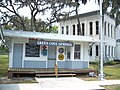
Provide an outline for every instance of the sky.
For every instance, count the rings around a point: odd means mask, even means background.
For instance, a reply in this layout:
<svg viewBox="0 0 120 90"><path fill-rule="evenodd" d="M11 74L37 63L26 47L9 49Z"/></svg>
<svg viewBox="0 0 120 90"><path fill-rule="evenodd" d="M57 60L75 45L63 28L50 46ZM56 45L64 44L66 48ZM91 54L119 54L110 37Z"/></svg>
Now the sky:
<svg viewBox="0 0 120 90"><path fill-rule="evenodd" d="M95 0L89 0L91 1L87 0L89 1L85 4L87 5L81 4L80 3L79 14L82 13L84 13L92 11L99 10L99 6L96 2L95 4ZM27 8L23 8L25 9L21 9L20 12L21 14L25 16L30 18L30 10ZM41 16L43 15L39 15L38 18L41 17L42 17L43 20L47 19L44 17L48 16L46 17L50 16L50 13L48 11L47 15ZM66 10L69 10L69 8L66 8Z"/></svg>

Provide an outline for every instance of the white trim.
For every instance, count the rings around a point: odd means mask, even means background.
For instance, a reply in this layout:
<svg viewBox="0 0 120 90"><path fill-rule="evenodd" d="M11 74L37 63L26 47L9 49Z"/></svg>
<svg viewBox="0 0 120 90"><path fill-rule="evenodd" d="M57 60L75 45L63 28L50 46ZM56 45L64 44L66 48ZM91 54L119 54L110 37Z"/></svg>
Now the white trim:
<svg viewBox="0 0 120 90"><path fill-rule="evenodd" d="M24 42L23 53L23 60L34 61L36 61L34 60L40 61L41 53L40 55L41 51L41 47L40 45L40 49L39 53L40 51L39 56L40 57L25 57L25 44ZM44 61L44 60L43 59L43 61Z"/></svg>
<svg viewBox="0 0 120 90"><path fill-rule="evenodd" d="M13 67L13 53L14 47L13 49L14 45L12 41L10 48L11 48L9 58L10 59L9 62L9 68Z"/></svg>
<svg viewBox="0 0 120 90"><path fill-rule="evenodd" d="M80 60L83 61L84 61L84 53L83 55L84 51L83 53L84 48L83 50L83 44L79 44L81 45L81 46L80 50L81 48L80 53L80 58L81 56Z"/></svg>
<svg viewBox="0 0 120 90"><path fill-rule="evenodd" d="M25 50L25 43L23 43L23 52L22 63L22 68L24 68L24 54L25 56L24 52L25 54L24 48Z"/></svg>

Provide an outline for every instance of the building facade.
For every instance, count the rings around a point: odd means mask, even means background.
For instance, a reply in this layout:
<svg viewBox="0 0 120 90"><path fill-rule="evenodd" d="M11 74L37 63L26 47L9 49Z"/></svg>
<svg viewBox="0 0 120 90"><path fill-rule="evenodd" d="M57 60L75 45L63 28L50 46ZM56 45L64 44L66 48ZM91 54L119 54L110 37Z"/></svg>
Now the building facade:
<svg viewBox="0 0 120 90"><path fill-rule="evenodd" d="M58 34L42 33L38 32L22 31L4 30L4 32L3 33L6 40L6 43L9 47L9 68L54 68L54 66L55 62L58 66L58 68L77 69L88 68L89 66L89 56L88 52L89 44L91 43L98 42L98 40L94 38L87 36L82 36L64 35Z"/></svg>
<svg viewBox="0 0 120 90"><path fill-rule="evenodd" d="M78 16L80 21L80 25L79 27L78 22L76 16L71 16L70 18L63 20L60 21L59 24L60 25L59 30L59 34L69 35L78 36L88 36L98 39L100 39L99 35L100 35L99 25L100 23L100 18L99 11L92 11L94 12L90 12L82 14L81 14ZM115 34L115 20L111 18L106 14L104 14L104 23L103 27L104 35L104 59L105 61L112 60L115 58L115 49L116 45ZM91 44L88 51L89 51L89 55L90 61L98 60L100 55L99 56L100 52L100 47L99 43L91 43ZM81 32L80 30L81 27Z"/></svg>
<svg viewBox="0 0 120 90"><path fill-rule="evenodd" d="M120 50L120 25L118 25L116 29L116 46L117 44L116 49L116 60L120 60L120 54L119 56Z"/></svg>

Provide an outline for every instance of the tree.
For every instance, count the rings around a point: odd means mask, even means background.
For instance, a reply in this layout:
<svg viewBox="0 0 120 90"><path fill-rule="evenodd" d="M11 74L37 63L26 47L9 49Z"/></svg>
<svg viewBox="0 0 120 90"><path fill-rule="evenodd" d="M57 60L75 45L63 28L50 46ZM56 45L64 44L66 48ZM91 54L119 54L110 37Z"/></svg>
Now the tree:
<svg viewBox="0 0 120 90"><path fill-rule="evenodd" d="M58 33L58 26L54 25L56 26L51 26L50 31L48 32L53 33Z"/></svg>
<svg viewBox="0 0 120 90"><path fill-rule="evenodd" d="M21 28L23 30L28 30L28 27L26 27L25 18L23 20L23 15L22 17L19 13L19 11L21 8L28 7L30 9L31 13L30 23L29 23L30 25L29 30L34 31L40 31L39 29L41 25L41 23L42 23L46 24L44 22L37 20L36 16L43 14L43 15L47 14L48 10L49 11L51 12L51 16L48 18L47 19L46 26L45 24L44 29L49 27L52 23L57 22L62 18L65 18L70 16L68 15L76 10L72 9L70 10L72 11L66 11L66 13L63 9L67 7L71 8L71 7L73 8L77 6L78 8L78 2L82 1L83 4L86 4L87 0L1 0L0 3L0 8L1 8L0 12L2 16L1 17L0 22L1 20L1 25L5 25L6 24L11 23L15 26L17 26L16 23L20 25L19 26L18 28ZM76 7L75 9L77 10Z"/></svg>
<svg viewBox="0 0 120 90"><path fill-rule="evenodd" d="M104 12L106 12L109 7L111 7L111 9L109 15L116 20L116 26L120 24L120 1L118 0L104 0L103 5Z"/></svg>
<svg viewBox="0 0 120 90"><path fill-rule="evenodd" d="M28 30L35 31L48 32L49 26L51 26L52 23L57 22L62 18L67 18L69 17L71 13L76 12L76 15L78 15L78 9L80 5L80 2L82 2L82 4L86 4L88 0L0 0L0 15L1 15L0 19L1 25L12 24L17 29ZM106 12L108 7L110 7L112 8L110 14L112 17L116 19L116 25L120 24L120 4L119 0L104 0L103 5L103 11ZM31 12L31 16L29 20L25 17L20 15L19 10L24 7L28 7L29 8ZM41 19L38 20L37 17L38 16L47 14L48 10L51 13L49 17L47 17L46 22L41 21ZM62 9L66 9L64 8L68 7L72 9L69 11L65 11ZM79 28L80 26L80 20L78 16L77 19ZM80 34L82 34L81 27L80 29ZM100 0L94 0L99 3ZM30 25L25 25L28 24L28 23L25 22L29 22L29 24ZM19 28L18 26L19 24ZM42 26L42 30L41 28Z"/></svg>

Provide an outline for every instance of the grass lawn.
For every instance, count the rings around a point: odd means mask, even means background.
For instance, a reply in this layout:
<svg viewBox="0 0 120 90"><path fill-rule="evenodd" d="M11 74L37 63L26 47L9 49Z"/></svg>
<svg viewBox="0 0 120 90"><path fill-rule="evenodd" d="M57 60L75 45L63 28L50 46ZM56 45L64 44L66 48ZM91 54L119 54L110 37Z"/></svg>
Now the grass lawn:
<svg viewBox="0 0 120 90"><path fill-rule="evenodd" d="M103 87L107 90L120 90L120 85L113 85L109 86L105 86Z"/></svg>
<svg viewBox="0 0 120 90"><path fill-rule="evenodd" d="M117 65L108 65L104 66L104 69L105 79L110 80L115 79L113 80L118 79L120 79L120 64L115 64ZM120 90L120 85L111 85L109 86L102 86L107 90ZM91 68L96 68L96 66L94 65L90 65ZM95 79L94 76L93 78ZM92 79L91 78L91 80L92 80ZM96 80L97 80L97 79L96 78Z"/></svg>
<svg viewBox="0 0 120 90"><path fill-rule="evenodd" d="M0 55L0 77L6 77L7 76L8 64L8 55Z"/></svg>
<svg viewBox="0 0 120 90"><path fill-rule="evenodd" d="M8 61L8 55L0 55L0 78L2 78L7 77L8 65L9 64ZM0 80L0 84L4 84L3 83L5 84L8 83L6 84L10 83L8 84L13 83L11 84L16 83L35 83L37 82L33 79L35 78L21 78L17 79L2 79Z"/></svg>

